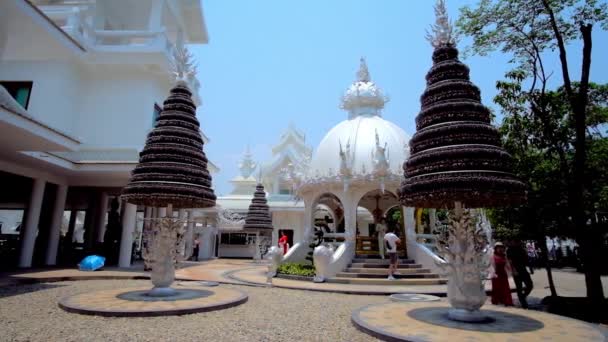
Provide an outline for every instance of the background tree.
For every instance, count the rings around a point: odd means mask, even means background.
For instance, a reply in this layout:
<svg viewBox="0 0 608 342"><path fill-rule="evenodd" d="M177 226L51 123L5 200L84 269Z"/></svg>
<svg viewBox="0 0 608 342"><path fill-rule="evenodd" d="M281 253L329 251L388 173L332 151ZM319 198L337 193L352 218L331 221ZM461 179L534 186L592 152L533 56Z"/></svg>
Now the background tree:
<svg viewBox="0 0 608 342"><path fill-rule="evenodd" d="M507 113L523 108L531 111L534 119L526 123L516 116L512 117L511 125L542 124L541 128L546 130L543 135L544 140L538 143L557 156L558 168L566 183L565 203L560 203L563 197L559 197L559 205L551 205L547 210L554 210L565 205L572 220L572 230L581 248L581 254L584 265L587 296L594 305L595 318L601 313L604 297L599 270L601 261L593 255L601 246L601 233L596 226L586 224L592 215L589 209L589 199L599 195L586 196L595 190L586 175L589 171L588 152L591 147L587 141L589 137L588 127L589 103L592 98L590 83L592 40L592 28L597 24L603 29L608 29L608 4L604 1L592 0L482 0L473 8L467 6L461 9L461 16L457 24L462 33L473 38L473 43L470 51L475 54L484 55L497 50L512 56L515 71L510 74L511 81L501 86L521 86L524 80L529 88L526 93L530 96L521 100L506 99L506 107L499 103ZM571 158L565 153L561 154L565 149L556 149L564 132L560 131L550 132L551 124L556 124L551 115L557 109L555 105L564 106L569 121L574 129L574 140L569 142L574 148ZM542 59L553 51L558 51L563 85L557 92L547 92L548 81L552 74ZM580 81L576 84L572 79L566 46L573 41L582 41L582 52ZM511 132L520 138L520 149L535 141L521 141L526 136L519 132ZM555 96L564 97L566 102L553 102ZM522 155L522 164L527 159L534 160L534 155L526 156ZM523 212L519 215L536 215L535 212Z"/></svg>

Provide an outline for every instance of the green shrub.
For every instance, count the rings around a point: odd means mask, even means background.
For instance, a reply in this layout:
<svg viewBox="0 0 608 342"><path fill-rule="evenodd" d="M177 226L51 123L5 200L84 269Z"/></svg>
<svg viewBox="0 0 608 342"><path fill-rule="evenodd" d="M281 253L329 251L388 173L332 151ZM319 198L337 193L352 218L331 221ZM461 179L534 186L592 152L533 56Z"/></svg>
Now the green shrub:
<svg viewBox="0 0 608 342"><path fill-rule="evenodd" d="M285 263L280 265L278 269L278 273L290 275L294 275L312 277L315 275L315 269L313 265L297 263Z"/></svg>

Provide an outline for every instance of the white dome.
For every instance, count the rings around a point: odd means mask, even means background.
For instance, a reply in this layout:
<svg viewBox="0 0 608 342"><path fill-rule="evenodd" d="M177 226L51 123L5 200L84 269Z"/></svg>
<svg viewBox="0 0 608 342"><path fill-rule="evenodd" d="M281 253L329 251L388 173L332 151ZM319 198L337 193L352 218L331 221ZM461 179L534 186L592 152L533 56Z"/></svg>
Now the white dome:
<svg viewBox="0 0 608 342"><path fill-rule="evenodd" d="M322 178L340 175L343 168L343 159L345 159L353 175L374 175L378 170L378 160L382 158L378 154L378 148L385 149L384 156L388 164L388 172L397 175L401 175L403 163L409 155L408 143L410 138L401 128L377 115L360 115L341 122L331 129L322 140L313 155L309 170L309 178Z"/></svg>

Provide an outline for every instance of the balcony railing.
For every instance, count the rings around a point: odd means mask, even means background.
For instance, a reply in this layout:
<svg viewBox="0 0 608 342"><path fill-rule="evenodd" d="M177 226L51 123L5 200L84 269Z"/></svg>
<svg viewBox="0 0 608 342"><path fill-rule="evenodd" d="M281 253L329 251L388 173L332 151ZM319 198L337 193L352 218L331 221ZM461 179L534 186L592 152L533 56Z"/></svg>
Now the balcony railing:
<svg viewBox="0 0 608 342"><path fill-rule="evenodd" d="M169 57L173 56L174 45L168 38L164 30L153 31L147 30L99 30L94 28L92 24L92 17L84 7L72 6L39 6L40 9L63 30L84 46L90 49L105 52L159 52L164 53Z"/></svg>

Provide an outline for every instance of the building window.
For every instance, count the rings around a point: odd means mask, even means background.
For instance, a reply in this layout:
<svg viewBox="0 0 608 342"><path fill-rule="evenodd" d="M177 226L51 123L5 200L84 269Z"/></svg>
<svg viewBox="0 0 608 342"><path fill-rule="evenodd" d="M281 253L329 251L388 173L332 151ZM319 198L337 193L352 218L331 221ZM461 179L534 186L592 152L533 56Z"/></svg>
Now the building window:
<svg viewBox="0 0 608 342"><path fill-rule="evenodd" d="M248 233L221 233L221 244L226 245L245 245L250 244L255 240L256 234Z"/></svg>
<svg viewBox="0 0 608 342"><path fill-rule="evenodd" d="M28 109L29 103L31 92L33 86L33 82L29 81L0 81L0 85L2 85L8 92L23 108Z"/></svg>
<svg viewBox="0 0 608 342"><path fill-rule="evenodd" d="M155 127L158 119L162 110L162 109L159 105L155 103L154 105L153 114L152 126Z"/></svg>

